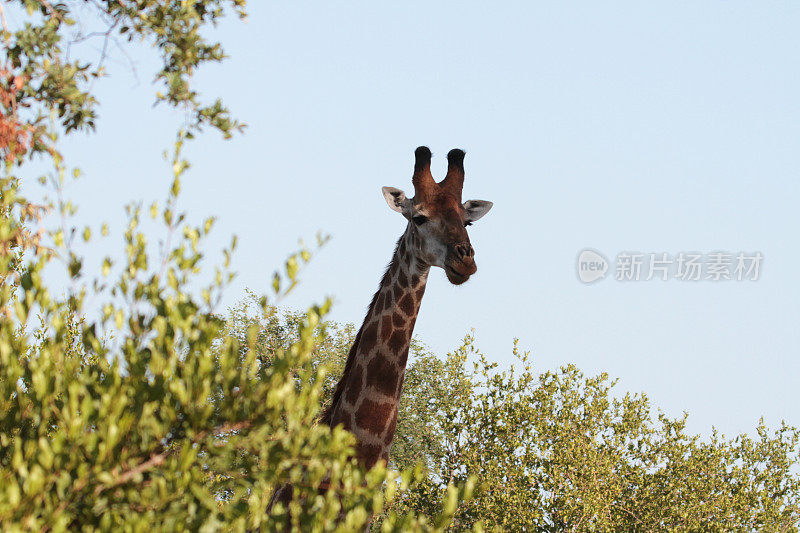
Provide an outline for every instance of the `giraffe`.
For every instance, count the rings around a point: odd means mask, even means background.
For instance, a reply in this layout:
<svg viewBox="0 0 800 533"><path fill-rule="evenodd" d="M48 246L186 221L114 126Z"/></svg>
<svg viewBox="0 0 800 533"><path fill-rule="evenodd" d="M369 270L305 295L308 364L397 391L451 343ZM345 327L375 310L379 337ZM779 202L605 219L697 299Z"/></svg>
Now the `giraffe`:
<svg viewBox="0 0 800 533"><path fill-rule="evenodd" d="M333 427L341 425L356 436L356 459L366 468L371 468L380 460L387 461L396 426L399 403L411 338L431 267L442 267L449 281L456 286L466 282L477 269L466 227L486 214L492 207L492 202L479 200L461 201L464 176L464 151L455 148L447 154L448 172L439 184L434 181L430 168L432 153L426 146L415 149L415 164L412 179L415 195L410 200L401 189L383 187L382 192L390 208L402 214L408 221L405 231L398 241L393 255L348 355L343 374L335 389L331 403L321 416L320 423ZM286 502L291 499L291 487L284 486L274 495L273 500Z"/></svg>

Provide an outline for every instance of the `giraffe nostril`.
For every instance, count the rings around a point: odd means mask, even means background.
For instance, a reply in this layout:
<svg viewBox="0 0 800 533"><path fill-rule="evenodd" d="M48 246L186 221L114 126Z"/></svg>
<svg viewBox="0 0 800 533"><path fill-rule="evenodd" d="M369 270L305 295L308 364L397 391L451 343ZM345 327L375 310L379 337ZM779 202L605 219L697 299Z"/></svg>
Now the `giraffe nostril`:
<svg viewBox="0 0 800 533"><path fill-rule="evenodd" d="M473 256L474 252L470 244L463 243L456 246L455 249L458 259L462 260Z"/></svg>

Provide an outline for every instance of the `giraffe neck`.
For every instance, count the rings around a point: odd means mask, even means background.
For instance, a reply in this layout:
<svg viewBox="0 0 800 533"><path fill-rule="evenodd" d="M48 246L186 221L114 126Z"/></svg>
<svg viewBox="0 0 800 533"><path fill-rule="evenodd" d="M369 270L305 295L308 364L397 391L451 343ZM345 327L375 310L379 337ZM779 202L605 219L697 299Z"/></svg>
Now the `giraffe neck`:
<svg viewBox="0 0 800 533"><path fill-rule="evenodd" d="M389 449L394 436L399 402L412 333L426 284L430 267L412 254L417 237L410 224L404 235L400 238L391 261L369 308L365 319L350 350L343 375L336 387L331 405L320 421L332 427L341 424L356 436L358 460L367 467L371 467L380 459L388 460Z"/></svg>

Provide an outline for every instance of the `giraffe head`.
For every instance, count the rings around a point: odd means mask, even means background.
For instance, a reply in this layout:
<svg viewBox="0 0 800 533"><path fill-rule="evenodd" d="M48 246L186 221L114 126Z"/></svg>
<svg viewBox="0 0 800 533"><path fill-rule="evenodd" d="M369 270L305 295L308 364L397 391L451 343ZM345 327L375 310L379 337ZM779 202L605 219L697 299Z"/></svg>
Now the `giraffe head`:
<svg viewBox="0 0 800 533"><path fill-rule="evenodd" d="M448 154L448 170L444 179L438 183L433 179L430 168L432 151L423 146L415 150L415 165L412 180L415 191L414 197L409 199L402 190L391 187L383 187L383 193L390 208L400 213L409 221L406 233L412 253L419 259L430 265L443 268L449 281L456 285L464 283L477 269L474 259L474 253L466 228L487 213L492 207L492 202L480 200L471 200L462 203L461 199L464 177L464 168L463 164L465 152L459 149L453 149Z"/></svg>

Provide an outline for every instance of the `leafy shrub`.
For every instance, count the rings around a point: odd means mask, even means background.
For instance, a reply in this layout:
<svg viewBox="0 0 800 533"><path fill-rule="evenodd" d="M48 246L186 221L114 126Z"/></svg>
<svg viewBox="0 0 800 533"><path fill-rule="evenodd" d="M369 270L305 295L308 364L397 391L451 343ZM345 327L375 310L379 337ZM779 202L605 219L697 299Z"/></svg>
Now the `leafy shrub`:
<svg viewBox="0 0 800 533"><path fill-rule="evenodd" d="M428 400L426 424L434 427L444 454L436 456L426 481L411 488L395 504L419 513L432 512L443 500L443 486L475 476L479 482L473 499L460 506L451 527L455 531L466 529L481 521L486 528L513 531L552 531L575 530L610 531L686 531L713 530L797 531L800 520L800 431L785 424L771 432L761 423L753 436L742 435L729 440L715 432L708 439L685 432L686 415L675 420L654 411L646 395L614 395L614 382L605 374L588 378L572 365L538 374L533 373L526 354L513 349L521 370L500 371L474 349L471 335L438 366L435 385Z"/></svg>

